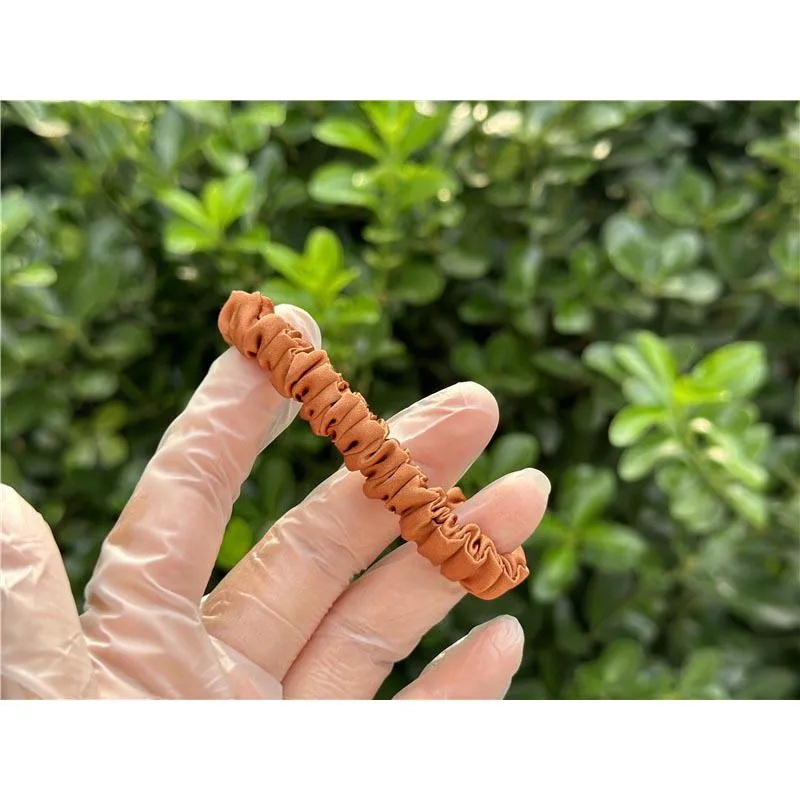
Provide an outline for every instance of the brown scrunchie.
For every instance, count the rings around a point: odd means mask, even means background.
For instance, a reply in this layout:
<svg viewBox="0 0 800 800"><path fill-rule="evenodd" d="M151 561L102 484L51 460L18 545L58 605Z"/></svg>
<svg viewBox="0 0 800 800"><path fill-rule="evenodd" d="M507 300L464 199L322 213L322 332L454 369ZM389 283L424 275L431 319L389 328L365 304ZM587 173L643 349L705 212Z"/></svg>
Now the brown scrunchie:
<svg viewBox="0 0 800 800"><path fill-rule="evenodd" d="M283 397L295 399L303 405L299 415L308 422L315 434L328 437L342 454L347 470L360 472L366 479L363 491L367 497L381 500L388 509L400 517L401 538L417 543L418 552L440 568L441 574L477 597L487 600L497 598L526 579L529 574L523 549L519 547L509 554L499 554L494 543L475 523L459 524L453 508L466 499L460 489L429 488L427 477L395 439L388 438L388 424L370 412L363 396L350 390L348 383L333 368L325 351L317 349L302 338L302 334L274 313L274 303L257 292L234 291L220 312L218 326L225 341L269 371L271 384Z"/></svg>

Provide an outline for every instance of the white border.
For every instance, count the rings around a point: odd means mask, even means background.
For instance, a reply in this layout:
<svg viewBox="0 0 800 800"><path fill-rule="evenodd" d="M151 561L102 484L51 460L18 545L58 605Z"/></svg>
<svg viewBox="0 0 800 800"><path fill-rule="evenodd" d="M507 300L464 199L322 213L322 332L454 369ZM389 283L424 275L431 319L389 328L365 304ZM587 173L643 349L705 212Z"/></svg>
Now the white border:
<svg viewBox="0 0 800 800"><path fill-rule="evenodd" d="M105 799L180 798L386 798L592 798L662 799L786 797L796 785L796 715L789 702L720 701L698 702L382 702L4 702L0 707L0 748L4 797Z"/></svg>
<svg viewBox="0 0 800 800"><path fill-rule="evenodd" d="M800 93L797 78L797 32L800 27L800 5L786 0L762 0L758 4L675 1L661 5L619 0L552 3L494 0L486 6L414 0L392 4L349 0L336 3L249 3L233 0L220 4L182 4L148 0L122 6L78 1L70 2L13 3L3 10L3 39L0 51L0 96L4 99L481 99L795 99Z"/></svg>

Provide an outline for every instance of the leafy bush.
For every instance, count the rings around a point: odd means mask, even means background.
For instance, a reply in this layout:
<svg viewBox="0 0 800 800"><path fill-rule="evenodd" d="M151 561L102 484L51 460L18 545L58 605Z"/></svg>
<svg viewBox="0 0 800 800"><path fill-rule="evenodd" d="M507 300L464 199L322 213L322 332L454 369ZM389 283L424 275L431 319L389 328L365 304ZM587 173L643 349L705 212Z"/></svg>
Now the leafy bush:
<svg viewBox="0 0 800 800"><path fill-rule="evenodd" d="M350 103L54 103L14 103L3 106L3 478L36 504L55 528L77 596L82 591L104 537L160 438L222 347L214 324L218 310L232 288L254 288L305 307L317 317L334 361L384 416L453 381L475 379L494 391L502 408L499 435L462 482L470 492L507 470L537 464L553 479L552 508L530 545L532 579L492 605L468 597L396 670L383 689L387 695L442 648L475 624L502 611L518 615L528 634L527 653L510 695L517 698L796 697L800 686L798 525L800 520L800 229L800 116L794 103ZM214 581L237 561L263 530L338 465L333 449L296 424L258 464L233 512Z"/></svg>

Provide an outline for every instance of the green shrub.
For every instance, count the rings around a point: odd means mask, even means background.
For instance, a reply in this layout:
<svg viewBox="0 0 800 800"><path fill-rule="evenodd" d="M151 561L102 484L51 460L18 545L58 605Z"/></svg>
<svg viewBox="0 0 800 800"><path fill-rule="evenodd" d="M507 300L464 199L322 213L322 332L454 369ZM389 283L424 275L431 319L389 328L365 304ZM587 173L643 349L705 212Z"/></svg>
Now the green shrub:
<svg viewBox="0 0 800 800"><path fill-rule="evenodd" d="M529 546L533 575L524 587L490 605L468 597L387 680L384 696L414 675L438 650L492 614L517 614L529 636L525 659L510 694L517 698L798 697L800 668L799 528L800 522L800 114L793 103L348 103L104 103L4 104L2 122L3 481L17 487L53 524L78 596L103 541L169 421L178 413L222 346L215 325L217 311L232 288L255 288L314 313L335 362L383 416L453 381L475 379L494 391L502 408L499 436L462 482L468 493L510 469L536 464L553 480L552 508ZM334 451L297 424L259 462L234 511L213 580L230 568L268 525L338 465Z"/></svg>

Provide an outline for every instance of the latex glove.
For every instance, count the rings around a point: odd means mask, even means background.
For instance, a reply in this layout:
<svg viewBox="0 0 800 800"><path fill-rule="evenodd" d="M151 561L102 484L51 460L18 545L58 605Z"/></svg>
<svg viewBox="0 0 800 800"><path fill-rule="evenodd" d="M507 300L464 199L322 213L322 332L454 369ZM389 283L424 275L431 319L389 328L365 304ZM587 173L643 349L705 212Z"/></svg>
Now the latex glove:
<svg viewBox="0 0 800 800"><path fill-rule="evenodd" d="M2 626L0 633L3 698L107 697L206 698L372 698L397 661L406 657L431 627L441 621L465 593L405 543L353 582L352 577L370 565L398 535L397 517L361 493L363 478L342 467L276 524L207 597L203 597L233 504L260 451L284 430L299 410L299 404L279 397L259 367L231 349L218 358L184 411L168 429L119 520L107 538L86 593L86 611L79 617L58 548L44 519L10 487L2 487ZM391 434L407 446L435 484L450 488L482 451L494 433L499 414L492 394L474 383L462 383L420 401L389 421ZM398 696L405 698L502 698L521 660L524 635L516 619L501 617L477 628L442 654ZM500 479L458 509L462 520L474 520L507 552L528 537L543 516L549 485L541 472L523 470ZM319 330L308 314L284 305L277 311L319 346Z"/></svg>

